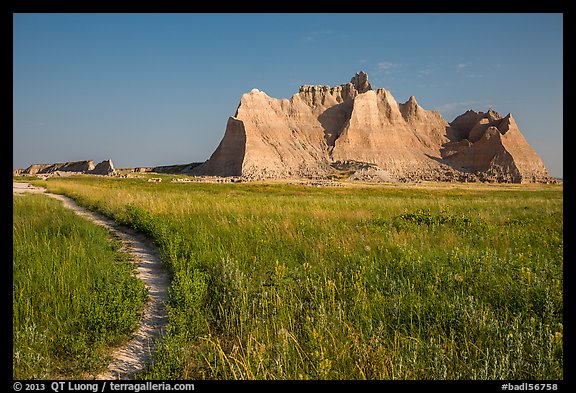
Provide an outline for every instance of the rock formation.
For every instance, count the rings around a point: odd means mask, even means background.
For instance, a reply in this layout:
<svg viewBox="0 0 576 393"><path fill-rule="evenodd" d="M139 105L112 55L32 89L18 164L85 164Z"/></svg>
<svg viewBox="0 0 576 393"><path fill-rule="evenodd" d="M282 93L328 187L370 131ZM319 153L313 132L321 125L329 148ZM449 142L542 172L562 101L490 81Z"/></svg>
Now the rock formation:
<svg viewBox="0 0 576 393"><path fill-rule="evenodd" d="M500 182L531 183L540 182L550 182L550 177L539 156L524 138L511 114L502 117L490 108L487 113L468 111L454 120L451 125L456 131L457 138L450 142L443 145L442 158L451 165L464 171L481 172Z"/></svg>
<svg viewBox="0 0 576 393"><path fill-rule="evenodd" d="M338 86L303 85L290 99L275 99L256 89L243 95L234 116L229 118L224 136L216 150L206 162L190 170L193 175L230 176L241 176L245 178L322 178L333 175L339 168L333 163L352 162L369 164L357 174L351 173L351 179L371 178L391 181L493 181L516 182L552 182L541 160L524 138L510 114L503 118L490 109L487 113L469 111L448 123L438 112L423 109L412 96L404 103L397 103L390 92L382 88L373 90L365 72L358 72L349 83Z"/></svg>
<svg viewBox="0 0 576 393"><path fill-rule="evenodd" d="M115 171L113 164L111 160L106 160L99 163L95 166L93 170L89 171L88 173L92 174L101 175L106 175L113 174Z"/></svg>
<svg viewBox="0 0 576 393"><path fill-rule="evenodd" d="M50 164L33 164L23 171L22 173L31 175L40 174L47 174L52 173L57 171L66 172L77 172L84 173L92 170L95 168L94 164L92 160L88 160L86 161L81 161L69 162Z"/></svg>
<svg viewBox="0 0 576 393"><path fill-rule="evenodd" d="M21 172L22 175L42 175L46 174L51 175L60 175L64 173L93 174L104 175L113 174L115 171L111 160L106 160L95 166L93 160L85 160L83 161L68 162L49 164L33 164Z"/></svg>

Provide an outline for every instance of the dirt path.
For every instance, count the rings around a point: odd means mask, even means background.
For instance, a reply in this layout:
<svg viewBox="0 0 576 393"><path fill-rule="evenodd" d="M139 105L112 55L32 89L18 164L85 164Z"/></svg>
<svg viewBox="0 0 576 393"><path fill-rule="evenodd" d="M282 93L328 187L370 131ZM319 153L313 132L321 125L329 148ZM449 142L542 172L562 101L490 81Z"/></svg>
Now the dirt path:
<svg viewBox="0 0 576 393"><path fill-rule="evenodd" d="M62 201L64 206L72 210L79 215L97 224L109 229L123 244L122 251L129 252L137 265L137 277L145 282L149 294L148 301L138 328L131 339L125 346L115 349L112 354L113 359L106 372L96 376L96 379L131 379L135 373L143 371L145 366L151 361L157 340L164 335L168 320L165 306L168 296L169 277L162 265L159 252L152 242L144 236L100 214L88 210L78 205L71 199L65 196L45 192L44 188L31 186L30 184L13 182L13 194L18 194L26 192L41 193L58 200Z"/></svg>

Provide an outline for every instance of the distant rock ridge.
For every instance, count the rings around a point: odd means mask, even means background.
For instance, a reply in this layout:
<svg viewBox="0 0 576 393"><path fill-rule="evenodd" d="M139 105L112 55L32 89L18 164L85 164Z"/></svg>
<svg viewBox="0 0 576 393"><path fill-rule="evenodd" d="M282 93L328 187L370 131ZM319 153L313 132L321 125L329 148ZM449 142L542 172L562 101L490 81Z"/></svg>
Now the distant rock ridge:
<svg viewBox="0 0 576 393"><path fill-rule="evenodd" d="M537 154L524 138L511 114L503 117L491 109L485 112L468 111L449 123L436 111L423 109L412 95L405 103L397 103L391 93L383 88L373 89L365 72L361 71L352 76L350 83L332 87L325 85L304 85L289 99L276 99L257 89L243 95L234 116L229 117L224 135L219 145L206 162L191 169L189 174L209 176L240 176L249 179L288 178L324 178L333 176L337 168L333 163L350 161L370 164L360 169L363 173L349 178L367 178L371 172L377 173L376 178L391 181L485 181L527 183L536 182L554 182Z"/></svg>
<svg viewBox="0 0 576 393"><path fill-rule="evenodd" d="M66 172L79 172L84 173L93 170L95 166L92 160L85 161L80 161L59 163L49 164L32 164L21 173L30 175L41 174L47 174L52 173L57 171Z"/></svg>
<svg viewBox="0 0 576 393"><path fill-rule="evenodd" d="M23 170L18 170L17 174L24 175L34 175L57 174L61 172L68 173L93 174L102 175L109 175L114 173L115 171L112 160L106 160L94 165L93 160L84 160L79 161L49 164L33 164Z"/></svg>
<svg viewBox="0 0 576 393"><path fill-rule="evenodd" d="M159 173L174 174L184 174L188 173L197 166L201 165L203 163L190 163L188 164L172 165L162 166L158 166L149 168L149 172ZM134 171L139 173L140 171ZM140 167L136 169L141 169Z"/></svg>

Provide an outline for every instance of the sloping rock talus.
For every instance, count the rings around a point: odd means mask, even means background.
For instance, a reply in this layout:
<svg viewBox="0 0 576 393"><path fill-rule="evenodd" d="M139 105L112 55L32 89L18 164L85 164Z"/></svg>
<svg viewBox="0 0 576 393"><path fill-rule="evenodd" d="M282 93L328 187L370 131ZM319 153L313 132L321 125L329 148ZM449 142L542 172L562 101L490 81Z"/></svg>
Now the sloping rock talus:
<svg viewBox="0 0 576 393"><path fill-rule="evenodd" d="M448 123L438 112L423 109L412 96L404 103L398 103L388 90L381 88L374 90L364 72L358 72L349 83L337 86L305 85L289 99L275 99L256 89L242 96L235 115L229 118L224 136L216 150L206 162L190 170L193 175L228 176L242 176L246 178L323 178L334 172L335 163L351 161L371 164L371 171L377 170L378 177L396 181L416 181L423 180L462 181L553 182L539 157L522 135L511 114L503 117L491 110L485 113L469 111Z"/></svg>

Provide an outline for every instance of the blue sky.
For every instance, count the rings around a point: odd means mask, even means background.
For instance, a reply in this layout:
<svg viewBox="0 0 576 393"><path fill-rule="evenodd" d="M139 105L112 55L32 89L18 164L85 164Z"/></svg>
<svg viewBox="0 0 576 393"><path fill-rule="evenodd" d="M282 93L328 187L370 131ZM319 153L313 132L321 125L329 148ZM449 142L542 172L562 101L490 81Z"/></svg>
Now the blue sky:
<svg viewBox="0 0 576 393"><path fill-rule="evenodd" d="M467 110L486 111L490 106L503 115L512 112L524 135L540 156L553 176L563 177L563 14L512 13L500 14L339 14L14 14L13 67L13 166L25 168L31 164L91 159L97 162L111 157L116 167L151 166L205 161L210 156L223 136L228 117L234 114L242 95L255 87L276 98L289 98L303 84L337 85L348 82L359 69L367 72L374 88L384 87L392 92L398 102L404 102L413 94L424 109L438 109L448 121Z"/></svg>

